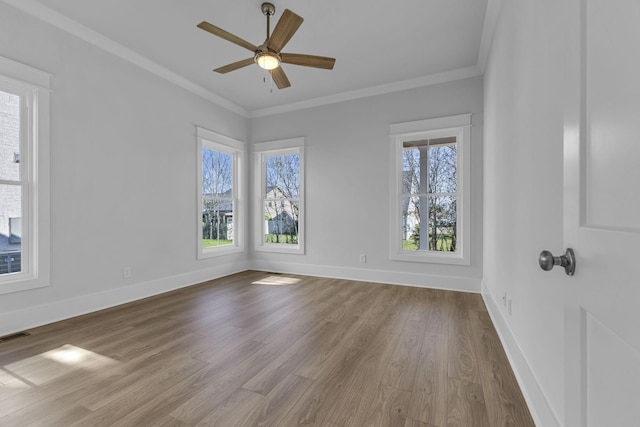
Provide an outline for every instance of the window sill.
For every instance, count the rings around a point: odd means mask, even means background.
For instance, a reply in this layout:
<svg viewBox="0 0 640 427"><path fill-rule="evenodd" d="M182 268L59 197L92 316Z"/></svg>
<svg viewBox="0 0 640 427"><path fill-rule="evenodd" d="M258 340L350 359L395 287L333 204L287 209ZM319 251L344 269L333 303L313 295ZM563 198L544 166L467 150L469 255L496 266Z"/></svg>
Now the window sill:
<svg viewBox="0 0 640 427"><path fill-rule="evenodd" d="M403 251L398 253L393 253L389 256L393 261L412 262L441 264L458 265L470 265L470 259L464 257L460 254L439 253L415 252Z"/></svg>
<svg viewBox="0 0 640 427"><path fill-rule="evenodd" d="M286 246L279 244L264 244L256 247L255 250L261 252L279 253L290 254L295 254L304 255L304 249L299 245L294 245Z"/></svg>
<svg viewBox="0 0 640 427"><path fill-rule="evenodd" d="M213 258L243 252L243 248L238 246L229 245L227 246L205 248L207 249L201 248L198 252L198 260Z"/></svg>
<svg viewBox="0 0 640 427"><path fill-rule="evenodd" d="M51 285L47 279L35 277L31 275L19 273L15 273L15 275L4 275L0 280L0 295L25 291L34 289L47 287Z"/></svg>

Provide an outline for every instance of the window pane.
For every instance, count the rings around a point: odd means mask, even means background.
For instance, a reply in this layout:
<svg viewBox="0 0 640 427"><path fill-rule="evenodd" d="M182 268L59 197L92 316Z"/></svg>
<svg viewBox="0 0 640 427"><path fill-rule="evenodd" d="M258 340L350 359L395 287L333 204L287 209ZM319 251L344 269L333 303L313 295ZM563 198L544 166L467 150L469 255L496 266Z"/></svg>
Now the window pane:
<svg viewBox="0 0 640 427"><path fill-rule="evenodd" d="M265 160L265 187L264 214L265 218L264 231L264 243L272 243L290 245L298 245L299 241L300 185L300 154L289 154L288 155L268 156Z"/></svg>
<svg viewBox="0 0 640 427"><path fill-rule="evenodd" d="M223 197L232 198L233 173L233 163L232 155L207 148L202 148L202 186L203 196L219 197Z"/></svg>
<svg viewBox="0 0 640 427"><path fill-rule="evenodd" d="M442 252L457 252L457 217L456 196L414 196L402 198L402 248L406 251L416 250Z"/></svg>
<svg viewBox="0 0 640 427"><path fill-rule="evenodd" d="M266 181L265 179L266 186L265 190L266 198L280 198L285 197L291 199L298 199L300 188L300 158L299 154L289 154L291 155L273 156L266 157Z"/></svg>
<svg viewBox="0 0 640 427"><path fill-rule="evenodd" d="M420 250L420 214L421 210L427 212L427 207L422 205L425 205L427 201L426 197L413 196L415 197L402 197L402 244L403 250Z"/></svg>
<svg viewBox="0 0 640 427"><path fill-rule="evenodd" d="M20 152L20 96L0 91L0 179L16 181L20 179L20 170L19 166Z"/></svg>
<svg viewBox="0 0 640 427"><path fill-rule="evenodd" d="M229 245L233 245L233 155L208 148L202 148L202 196L203 200L202 215L203 238L202 243L203 248Z"/></svg>
<svg viewBox="0 0 640 427"><path fill-rule="evenodd" d="M232 245L234 237L233 230L233 205L231 199L203 199L202 217L203 237L202 244L203 248L228 245Z"/></svg>
<svg viewBox="0 0 640 427"><path fill-rule="evenodd" d="M0 185L0 274L21 272L22 211L22 200L21 187L12 185Z"/></svg>
<svg viewBox="0 0 640 427"><path fill-rule="evenodd" d="M420 192L420 156L421 154L419 149L415 147L406 148L407 144L413 144L410 142L405 142L405 148L403 149L402 170L402 190L403 194L414 194Z"/></svg>
<svg viewBox="0 0 640 427"><path fill-rule="evenodd" d="M269 199L264 201L265 223L264 225L265 237L264 243L298 244L299 204L298 200L280 199Z"/></svg>
<svg viewBox="0 0 640 427"><path fill-rule="evenodd" d="M430 146L428 158L429 160L429 193L452 193L457 191L457 151L455 145L437 145L435 146Z"/></svg>
<svg viewBox="0 0 640 427"><path fill-rule="evenodd" d="M440 252L457 252L457 204L455 196L442 196L438 197L432 196L429 199L429 238L428 250Z"/></svg>

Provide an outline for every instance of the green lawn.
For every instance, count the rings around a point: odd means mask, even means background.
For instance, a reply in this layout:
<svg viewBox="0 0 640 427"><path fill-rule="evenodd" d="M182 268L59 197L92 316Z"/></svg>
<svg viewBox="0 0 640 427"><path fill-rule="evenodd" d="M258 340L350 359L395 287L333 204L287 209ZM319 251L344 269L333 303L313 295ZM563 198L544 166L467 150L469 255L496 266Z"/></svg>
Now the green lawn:
<svg viewBox="0 0 640 427"><path fill-rule="evenodd" d="M452 242L452 238L451 234L439 234L438 236L437 245L438 251L449 251ZM408 251L418 250L419 248L413 240L403 240L402 245L403 243L403 250Z"/></svg>
<svg viewBox="0 0 640 427"><path fill-rule="evenodd" d="M405 250L418 250L418 248L413 240L403 240L402 245L403 246L402 249Z"/></svg>
<svg viewBox="0 0 640 427"><path fill-rule="evenodd" d="M219 246L230 245L234 242L231 240L225 240L207 239L203 239L202 244L204 249L205 248Z"/></svg>
<svg viewBox="0 0 640 427"><path fill-rule="evenodd" d="M265 243L272 243L293 244L297 244L298 240L296 235L284 234L277 235L272 233L265 235Z"/></svg>

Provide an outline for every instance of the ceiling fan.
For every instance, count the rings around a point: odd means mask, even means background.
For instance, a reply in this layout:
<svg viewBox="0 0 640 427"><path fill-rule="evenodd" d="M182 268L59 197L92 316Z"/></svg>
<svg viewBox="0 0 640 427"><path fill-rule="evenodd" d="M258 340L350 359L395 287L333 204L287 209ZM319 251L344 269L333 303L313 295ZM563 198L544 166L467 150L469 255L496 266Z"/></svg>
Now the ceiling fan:
<svg viewBox="0 0 640 427"><path fill-rule="evenodd" d="M224 74L255 63L264 69L268 70L277 87L281 89L291 86L285 73L280 65L283 63L325 69L333 69L335 62L334 58L304 54L284 53L280 51L292 37L303 22L303 18L288 9L284 11L271 35L270 32L270 17L275 14L275 6L271 3L263 3L261 9L267 20L266 38L263 44L257 46L216 26L204 21L196 26L201 29L247 49L255 53L252 57L217 68L212 71Z"/></svg>

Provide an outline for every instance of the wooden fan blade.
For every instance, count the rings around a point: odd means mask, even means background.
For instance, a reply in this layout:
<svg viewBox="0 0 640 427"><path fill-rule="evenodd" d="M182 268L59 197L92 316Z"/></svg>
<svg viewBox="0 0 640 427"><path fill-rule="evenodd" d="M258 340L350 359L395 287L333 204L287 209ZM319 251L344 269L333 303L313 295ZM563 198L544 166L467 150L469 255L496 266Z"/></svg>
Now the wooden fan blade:
<svg viewBox="0 0 640 427"><path fill-rule="evenodd" d="M273 32L268 41L267 46L269 49L279 53L281 50L292 37L303 22L303 18L288 9L285 9Z"/></svg>
<svg viewBox="0 0 640 427"><path fill-rule="evenodd" d="M204 21L197 25L197 27L210 33L247 49L253 52L259 51L258 47L249 42L222 29L205 21Z"/></svg>
<svg viewBox="0 0 640 427"><path fill-rule="evenodd" d="M242 68L255 63L253 56L252 58L249 58L226 65L213 70L215 72L217 72L223 74Z"/></svg>
<svg viewBox="0 0 640 427"><path fill-rule="evenodd" d="M282 68L283 67L279 67L269 71L273 80L276 84L279 89L284 89L282 88L290 87L291 85L285 73Z"/></svg>
<svg viewBox="0 0 640 427"><path fill-rule="evenodd" d="M311 55L285 53L281 53L281 62L291 64L310 67L326 69L333 69L335 62L335 58Z"/></svg>

